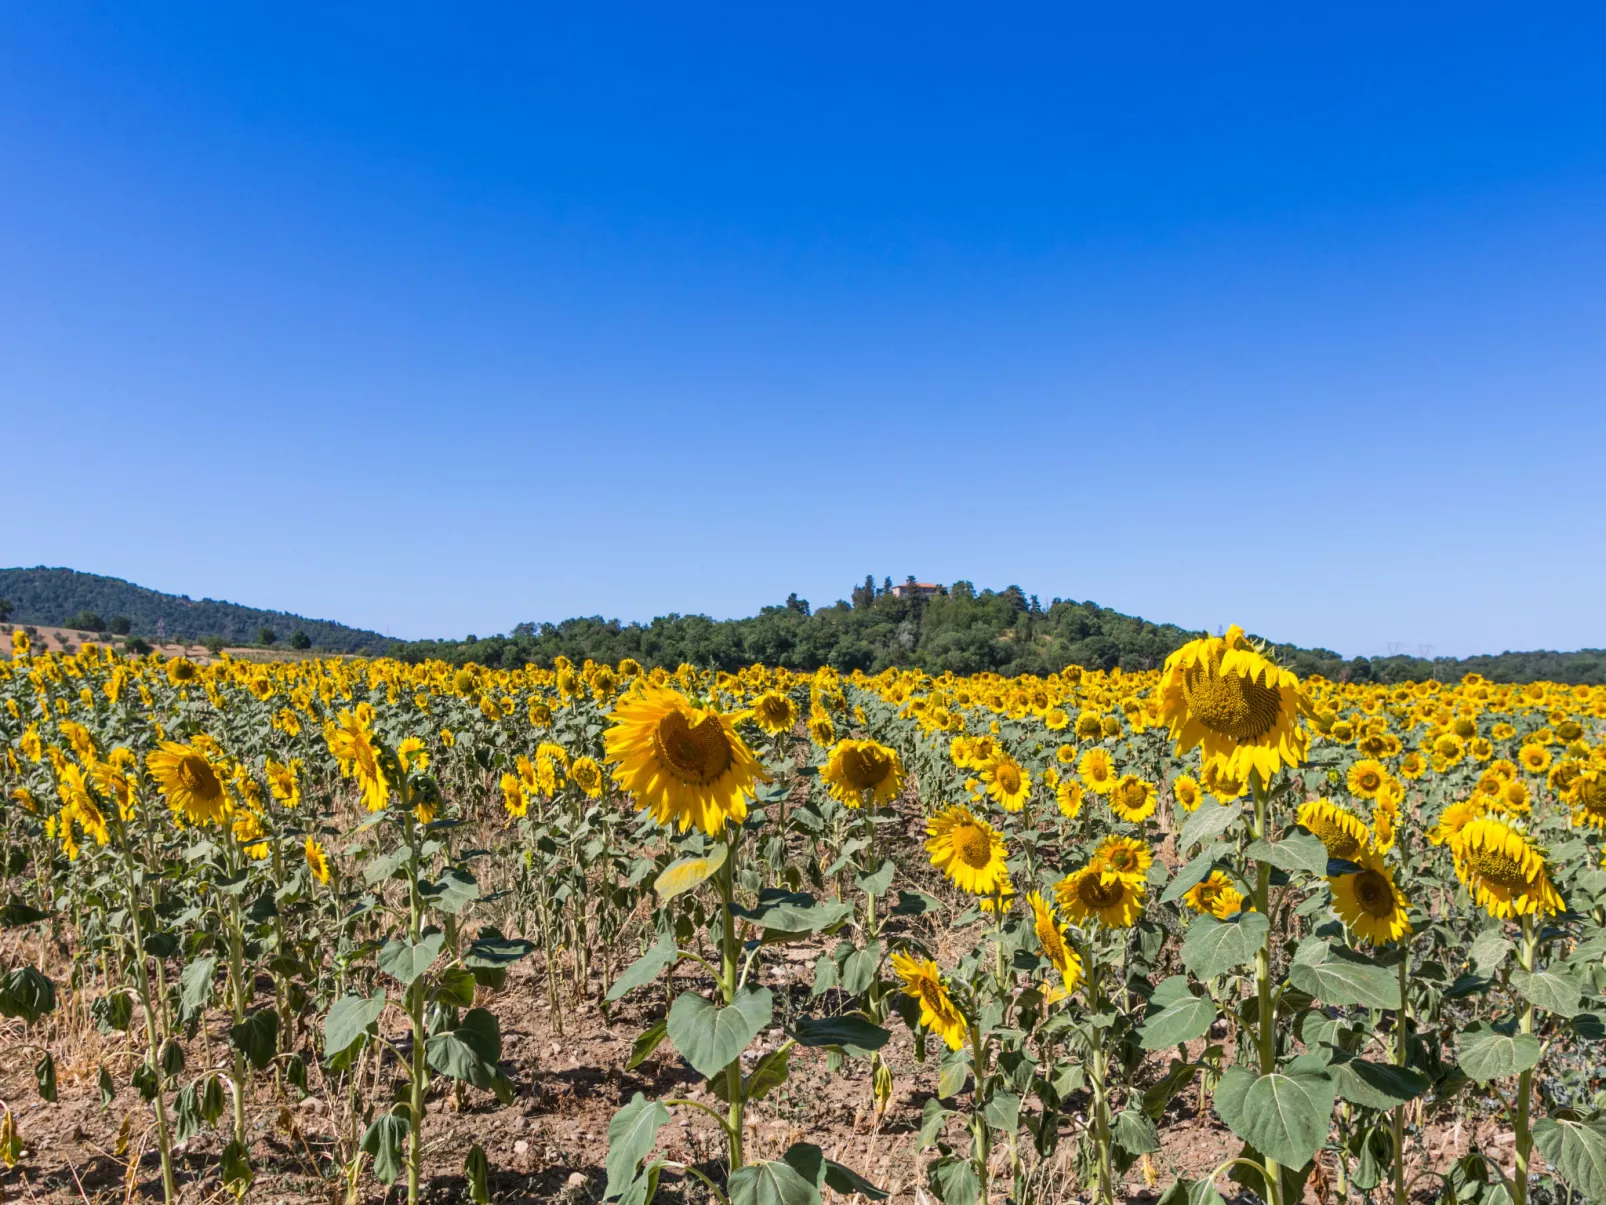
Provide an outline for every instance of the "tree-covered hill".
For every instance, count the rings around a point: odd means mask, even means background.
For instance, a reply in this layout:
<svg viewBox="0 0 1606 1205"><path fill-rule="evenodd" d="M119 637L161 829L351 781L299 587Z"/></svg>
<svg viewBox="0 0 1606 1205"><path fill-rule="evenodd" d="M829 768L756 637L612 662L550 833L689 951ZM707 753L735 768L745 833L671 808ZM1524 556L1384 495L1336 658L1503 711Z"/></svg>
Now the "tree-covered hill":
<svg viewBox="0 0 1606 1205"><path fill-rule="evenodd" d="M311 648L338 653L381 652L392 643L385 636L334 622L209 599L197 600L147 589L120 579L61 568L0 568L0 598L11 603L10 621L14 623L59 626L99 631L124 629L144 638L195 641L216 635L231 644L256 644L267 628L280 643L301 645L300 634Z"/></svg>

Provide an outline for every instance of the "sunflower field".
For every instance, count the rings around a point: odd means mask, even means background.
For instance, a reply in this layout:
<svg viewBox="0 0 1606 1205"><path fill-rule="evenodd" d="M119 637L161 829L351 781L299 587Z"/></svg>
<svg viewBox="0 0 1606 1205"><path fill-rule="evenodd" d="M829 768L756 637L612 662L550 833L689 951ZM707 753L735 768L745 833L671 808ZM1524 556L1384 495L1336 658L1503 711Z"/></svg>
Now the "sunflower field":
<svg viewBox="0 0 1606 1205"><path fill-rule="evenodd" d="M247 662L34 653L20 630L0 670L4 851L0 1188L8 1200L584 1201L804 1205L820 1202L1164 1202L1606 1202L1606 688L1466 680L1383 686L1296 678L1236 629L1180 647L1158 671L972 677L558 664L515 671L356 659Z"/></svg>

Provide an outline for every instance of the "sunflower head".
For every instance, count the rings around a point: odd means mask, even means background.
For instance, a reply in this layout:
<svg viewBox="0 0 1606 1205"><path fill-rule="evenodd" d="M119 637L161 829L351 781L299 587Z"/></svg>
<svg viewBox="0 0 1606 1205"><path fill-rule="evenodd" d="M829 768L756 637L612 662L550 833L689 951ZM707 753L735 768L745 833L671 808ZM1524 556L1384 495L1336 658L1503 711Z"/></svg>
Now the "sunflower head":
<svg viewBox="0 0 1606 1205"><path fill-rule="evenodd" d="M1067 932L1052 907L1039 892L1028 893L1027 900L1033 916L1033 929L1043 953L1059 974L1067 992L1074 991L1083 971L1082 960L1068 940Z"/></svg>
<svg viewBox="0 0 1606 1205"><path fill-rule="evenodd" d="M1135 885L1091 862L1086 866L1068 875L1055 885L1055 895L1060 907L1071 920L1080 925L1095 923L1108 928L1128 928L1135 924L1141 912L1144 893L1143 885Z"/></svg>
<svg viewBox="0 0 1606 1205"><path fill-rule="evenodd" d="M926 849L931 856L931 863L945 874L959 889L976 895L989 896L995 894L1007 877L1005 848L1001 836L985 821L977 818L964 806L955 804L928 820Z"/></svg>
<svg viewBox="0 0 1606 1205"><path fill-rule="evenodd" d="M190 824L214 823L221 820L226 810L227 799L222 777L210 759L195 745L168 741L147 756L147 767L171 806L182 814Z"/></svg>
<svg viewBox="0 0 1606 1205"><path fill-rule="evenodd" d="M899 977L904 992L919 1004L921 1016L920 1023L943 1040L950 1050L959 1050L969 1035L968 1023L948 992L935 963L931 959L916 958L902 951L892 954L891 967Z"/></svg>
<svg viewBox="0 0 1606 1205"><path fill-rule="evenodd" d="M764 732L770 735L779 735L789 732L796 722L797 708L788 694L772 690L763 694L752 704L752 717Z"/></svg>
<svg viewBox="0 0 1606 1205"><path fill-rule="evenodd" d="M1360 939L1375 945L1398 940L1411 933L1405 898L1395 885L1392 875L1380 853L1367 849L1352 859L1361 867L1357 872L1328 878L1335 910Z"/></svg>
<svg viewBox="0 0 1606 1205"><path fill-rule="evenodd" d="M1228 876L1218 870L1212 870L1209 875L1184 893L1182 901L1196 912L1211 915L1220 920L1228 919L1243 909L1245 897Z"/></svg>
<svg viewBox="0 0 1606 1205"><path fill-rule="evenodd" d="M1117 876L1130 885L1141 887L1146 881L1148 871L1153 863L1153 854L1146 842L1133 838L1121 836L1109 836L1104 839L1095 851L1089 863L1103 871Z"/></svg>
<svg viewBox="0 0 1606 1205"><path fill-rule="evenodd" d="M1544 853L1529 842L1524 833L1501 817L1483 816L1466 823L1451 847L1455 855L1457 874L1476 902L1500 920L1525 915L1553 915L1565 906L1550 881Z"/></svg>
<svg viewBox="0 0 1606 1205"><path fill-rule="evenodd" d="M1371 835L1365 822L1346 809L1323 799L1315 799L1302 804L1297 814L1297 823L1322 840L1330 858L1353 861L1371 845Z"/></svg>
<svg viewBox="0 0 1606 1205"><path fill-rule="evenodd" d="M1157 794L1155 784L1137 775L1127 774L1120 777L1108 793L1107 800L1111 811L1121 819L1134 824L1140 823L1156 812Z"/></svg>
<svg viewBox="0 0 1606 1205"><path fill-rule="evenodd" d="M1297 765L1305 760L1308 737L1297 721L1301 705L1297 676L1281 668L1253 647L1236 624L1222 637L1207 637L1189 642L1167 658L1160 686L1162 714L1179 754L1200 746L1204 760L1224 762L1232 776L1246 780L1256 770L1266 782L1282 767Z"/></svg>
<svg viewBox="0 0 1606 1205"><path fill-rule="evenodd" d="M1114 786L1117 779L1113 761L1108 750L1099 745L1084 752L1077 764L1077 770L1085 786L1098 794L1106 794Z"/></svg>
<svg viewBox="0 0 1606 1205"><path fill-rule="evenodd" d="M901 791L904 774L901 759L894 749L871 740L844 739L834 746L820 775L832 797L850 807L858 807L867 800L883 805L889 802Z"/></svg>

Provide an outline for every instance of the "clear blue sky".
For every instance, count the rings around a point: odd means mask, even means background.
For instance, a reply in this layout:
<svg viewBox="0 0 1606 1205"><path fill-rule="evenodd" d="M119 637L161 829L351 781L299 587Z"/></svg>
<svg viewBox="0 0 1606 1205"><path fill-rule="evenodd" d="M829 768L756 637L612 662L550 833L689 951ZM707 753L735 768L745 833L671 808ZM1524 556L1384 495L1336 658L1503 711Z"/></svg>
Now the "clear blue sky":
<svg viewBox="0 0 1606 1205"><path fill-rule="evenodd" d="M794 590L821 606L869 574L1021 587L1198 627L1229 623L1350 654L1432 645L1436 654L1606 644L1606 76L1599 5L1271 5L319 5L5 3L0 48L0 416L7 445L0 565L63 564L178 592L300 611L408 636L482 634L569 615L748 614Z"/></svg>

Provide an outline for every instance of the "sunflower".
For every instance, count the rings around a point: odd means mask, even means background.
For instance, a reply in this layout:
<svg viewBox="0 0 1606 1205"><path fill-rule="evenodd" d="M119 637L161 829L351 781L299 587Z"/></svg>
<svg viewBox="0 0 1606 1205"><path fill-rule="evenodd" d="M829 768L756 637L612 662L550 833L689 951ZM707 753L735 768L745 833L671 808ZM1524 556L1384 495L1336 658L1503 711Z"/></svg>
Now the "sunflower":
<svg viewBox="0 0 1606 1205"><path fill-rule="evenodd" d="M309 835L305 838L304 853L306 862L315 879L320 883L326 884L330 883L331 873L330 864L326 849L313 837Z"/></svg>
<svg viewBox="0 0 1606 1205"><path fill-rule="evenodd" d="M195 746L174 742L163 742L159 749L148 754L146 760L147 767L171 806L182 813L191 824L213 823L221 819L225 811L226 795L222 780L211 762Z"/></svg>
<svg viewBox="0 0 1606 1205"><path fill-rule="evenodd" d="M891 956L892 968L902 981L903 991L920 1005L920 1022L925 1028L939 1036L952 1051L959 1050L968 1036L968 1023L947 992L935 963L929 959L917 959L900 951Z"/></svg>
<svg viewBox="0 0 1606 1205"><path fill-rule="evenodd" d="M192 683L198 679L200 672L195 663L184 657L176 657L167 662L165 668L166 675L170 683L174 685L186 685Z"/></svg>
<svg viewBox="0 0 1606 1205"><path fill-rule="evenodd" d="M1461 832L1468 824L1484 815L1486 808L1481 796L1470 800L1448 804L1440 814L1434 827L1426 832L1429 843L1436 845L1448 845L1453 851L1458 844Z"/></svg>
<svg viewBox="0 0 1606 1205"><path fill-rule="evenodd" d="M1145 884L1147 873L1153 862L1153 854L1147 844L1138 839L1121 836L1109 836L1104 839L1089 860L1089 865L1115 875L1131 886L1141 887Z"/></svg>
<svg viewBox="0 0 1606 1205"><path fill-rule="evenodd" d="M1297 813L1297 823L1319 838L1323 843L1330 858L1353 861L1357 854L1369 847L1371 837L1366 823L1346 809L1323 799L1315 799L1302 804Z"/></svg>
<svg viewBox="0 0 1606 1205"><path fill-rule="evenodd" d="M331 752L339 762L342 774L357 781L361 789L362 802L370 812L382 811L388 803L390 791L389 773L383 763L381 749L374 739L371 730L371 710L363 704L354 711L341 709L338 722L325 725L325 738Z"/></svg>
<svg viewBox="0 0 1606 1205"><path fill-rule="evenodd" d="M1534 774L1543 774L1550 768L1552 756L1548 748L1539 744L1525 744L1518 753L1518 760L1523 768Z"/></svg>
<svg viewBox="0 0 1606 1205"><path fill-rule="evenodd" d="M1212 870L1209 875L1183 894L1183 903L1198 912L1211 915L1220 920L1228 919L1243 909L1245 897L1226 874L1218 870Z"/></svg>
<svg viewBox="0 0 1606 1205"><path fill-rule="evenodd" d="M1572 779L1562 796L1562 800L1572 808L1571 823L1576 827L1587 826L1606 830L1606 773L1597 768L1587 768L1579 771Z"/></svg>
<svg viewBox="0 0 1606 1205"><path fill-rule="evenodd" d="M1155 812L1157 804L1157 794L1155 784L1136 775L1126 774L1121 777L1109 793L1107 801L1111 811L1118 817L1131 823L1140 823Z"/></svg>
<svg viewBox="0 0 1606 1205"><path fill-rule="evenodd" d="M788 694L778 691L768 691L755 700L751 710L752 718L765 733L774 736L789 732L796 723L797 708Z"/></svg>
<svg viewBox="0 0 1606 1205"><path fill-rule="evenodd" d="M1043 954L1059 973L1067 993L1074 990L1082 974L1083 966L1080 956L1069 944L1067 931L1050 905L1038 891L1028 893L1027 900L1034 918L1034 930Z"/></svg>
<svg viewBox="0 0 1606 1205"><path fill-rule="evenodd" d="M1247 792L1247 779L1230 774L1220 762L1204 762L1201 773L1201 782L1205 790L1222 805L1243 797Z"/></svg>
<svg viewBox="0 0 1606 1205"><path fill-rule="evenodd" d="M1362 758L1351 765L1346 778L1346 783L1350 792L1358 798L1370 800L1376 798L1379 791L1388 777L1387 772L1379 762L1371 758Z"/></svg>
<svg viewBox="0 0 1606 1205"><path fill-rule="evenodd" d="M529 801L525 779L513 773L503 773L500 778L500 785L503 795L504 808L513 817L523 817L528 813Z"/></svg>
<svg viewBox="0 0 1606 1205"><path fill-rule="evenodd" d="M607 761L618 763L612 774L615 781L636 799L636 810L650 809L660 825L676 819L682 832L694 824L710 836L721 832L727 820L741 821L747 814L747 795L755 782L769 779L726 715L695 706L680 692L644 684L639 678L635 687L615 703L605 741Z"/></svg>
<svg viewBox="0 0 1606 1205"><path fill-rule="evenodd" d="M1064 730L1070 723L1069 713L1062 707L1051 707L1044 713L1043 718L1044 725L1051 731L1058 732Z"/></svg>
<svg viewBox="0 0 1606 1205"><path fill-rule="evenodd" d="M1062 815L1069 819L1075 819L1081 809L1084 799L1083 787L1078 780L1067 777L1057 784L1055 793L1056 803Z"/></svg>
<svg viewBox="0 0 1606 1205"><path fill-rule="evenodd" d="M1055 751L1055 759L1061 765L1068 767L1074 765L1076 758L1076 750L1074 745L1066 743L1058 746Z"/></svg>
<svg viewBox="0 0 1606 1205"><path fill-rule="evenodd" d="M426 744L420 737L410 736L403 739L396 747L397 759L403 771L409 773L416 771L421 772L429 767L430 759Z"/></svg>
<svg viewBox="0 0 1606 1205"><path fill-rule="evenodd" d="M808 722L808 730L811 741L817 746L824 748L831 746L836 741L836 732L834 724L829 714L823 712L816 711L811 716Z"/></svg>
<svg viewBox="0 0 1606 1205"><path fill-rule="evenodd" d="M1006 851L1001 836L986 822L975 817L962 805L955 805L932 817L927 824L928 840L925 847L931 857L931 864L941 870L961 890L978 895L993 895L1007 875L1005 864Z"/></svg>
<svg viewBox="0 0 1606 1205"><path fill-rule="evenodd" d="M981 769L980 774L987 795L1007 812L1018 812L1022 810L1030 793L1030 775L1014 759L1005 754L993 760Z"/></svg>
<svg viewBox="0 0 1606 1205"><path fill-rule="evenodd" d="M1102 719L1101 715L1094 711L1083 710L1079 714L1076 721L1074 731L1077 739L1083 742L1101 740L1104 735Z"/></svg>
<svg viewBox="0 0 1606 1205"><path fill-rule="evenodd" d="M1126 928L1134 925L1142 909L1144 886L1128 884L1119 875L1103 870L1093 862L1060 880L1054 887L1056 899L1063 911L1079 926L1094 920L1108 928Z"/></svg>
<svg viewBox="0 0 1606 1205"><path fill-rule="evenodd" d="M1109 752L1102 747L1095 747L1084 752L1077 764L1077 770L1085 786L1096 793L1105 794L1115 785L1116 777L1113 761Z"/></svg>
<svg viewBox="0 0 1606 1205"><path fill-rule="evenodd" d="M1190 642L1168 656L1160 685L1162 712L1178 754L1199 746L1203 760L1224 762L1233 776L1247 780L1252 769L1267 783L1281 767L1298 765L1305 760L1309 736L1297 725L1300 702L1298 677L1266 658L1249 643L1240 627L1233 625L1223 637L1207 637Z"/></svg>
<svg viewBox="0 0 1606 1205"><path fill-rule="evenodd" d="M1452 848L1456 856L1456 872L1477 903L1499 920L1515 916L1555 914L1565 906L1550 882L1543 853L1531 844L1521 831L1501 819L1487 816L1470 821L1461 831Z"/></svg>
<svg viewBox="0 0 1606 1205"><path fill-rule="evenodd" d="M875 741L844 739L832 748L825 766L821 768L820 775L832 797L850 807L859 807L867 798L878 804L885 804L895 797L901 789L904 775L901 760L896 751Z"/></svg>
<svg viewBox="0 0 1606 1205"><path fill-rule="evenodd" d="M288 764L282 764L272 759L267 760L265 768L270 790L274 798L293 810L300 804L299 773L301 766L300 758L292 758Z"/></svg>
<svg viewBox="0 0 1606 1205"><path fill-rule="evenodd" d="M1202 800L1202 790L1199 781L1190 775L1180 775L1171 782L1171 789L1174 801L1185 811L1192 812L1198 808Z"/></svg>
<svg viewBox="0 0 1606 1205"><path fill-rule="evenodd" d="M580 757L575 760L569 770L569 778L589 798L596 799L601 797L605 784L604 775L598 763L590 757Z"/></svg>
<svg viewBox="0 0 1606 1205"><path fill-rule="evenodd" d="M1358 938L1376 945L1399 940L1413 932L1406 915L1406 900L1394 883L1392 875L1380 853L1365 849L1353 859L1362 867L1358 872L1328 877L1334 908Z"/></svg>

